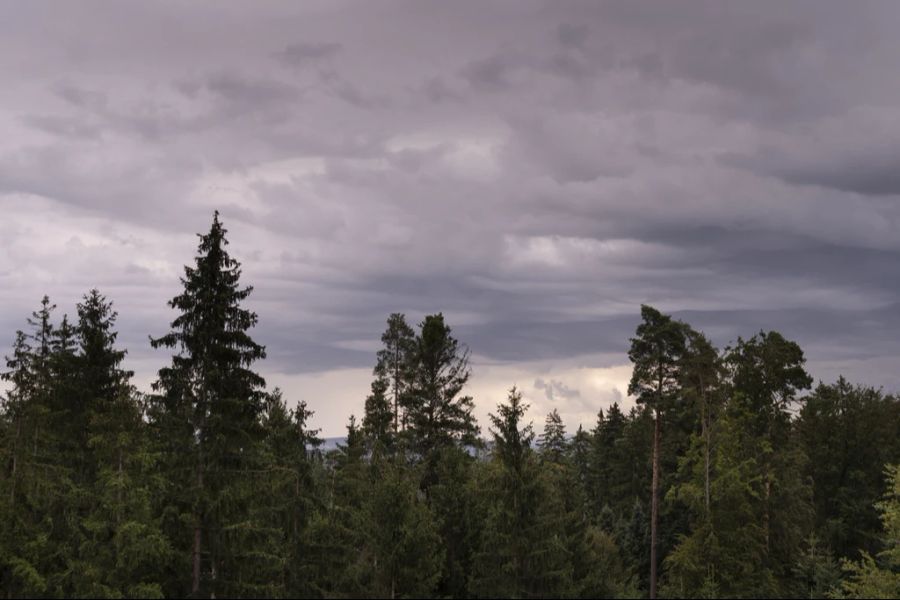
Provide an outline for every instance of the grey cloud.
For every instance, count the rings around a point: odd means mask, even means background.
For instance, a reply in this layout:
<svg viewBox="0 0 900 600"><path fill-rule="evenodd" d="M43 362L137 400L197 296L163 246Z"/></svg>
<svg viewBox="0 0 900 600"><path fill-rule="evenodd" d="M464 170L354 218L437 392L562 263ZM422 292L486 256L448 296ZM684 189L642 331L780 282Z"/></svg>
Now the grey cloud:
<svg viewBox="0 0 900 600"><path fill-rule="evenodd" d="M745 169L764 175L778 178L790 184L820 186L846 192L875 196L888 196L900 194L900 160L897 153L900 148L900 139L893 147L872 147L839 151L830 156L793 156L777 149L766 148L754 155L725 155L721 157L723 164Z"/></svg>
<svg viewBox="0 0 900 600"><path fill-rule="evenodd" d="M577 48L581 48L584 44L590 33L590 29L585 25L580 25L568 23L561 23L557 29L557 37L560 43L565 46L569 46Z"/></svg>
<svg viewBox="0 0 900 600"><path fill-rule="evenodd" d="M534 383L534 388L543 391L548 400L552 401L558 397L564 400L568 400L581 397L581 392L577 389L571 388L563 382L552 379L546 382L543 378L537 378Z"/></svg>
<svg viewBox="0 0 900 600"><path fill-rule="evenodd" d="M330 58L338 54L342 48L341 44L333 42L298 42L289 45L281 51L276 53L276 57L284 63L293 67L298 67L316 63L324 59Z"/></svg>
<svg viewBox="0 0 900 600"><path fill-rule="evenodd" d="M166 305L213 209L220 208L260 316L259 339L270 348L266 369L308 374L344 367L370 369L374 358L361 341L379 339L387 314L403 310L412 320L443 310L458 337L486 362L623 365L641 302L652 303L707 330L720 346L763 327L780 329L806 346L811 365L827 376L844 368L889 386L897 378L866 365L900 353L894 340L900 259L900 184L894 159L900 138L900 86L896 85L897 9L891 4L670 2L534 2L522 3L369 4L349 6L338 3L144 5L136 11L56 7L58 18L31 6L0 21L0 74L4 82L0 144L0 326L14 327L45 291L70 306L91 282L109 288L136 365L162 360L146 347L146 333L161 334L171 316ZM531 375L562 400L567 379L550 372ZM577 411L596 414L583 387ZM179 27L157 28L177 16Z"/></svg>

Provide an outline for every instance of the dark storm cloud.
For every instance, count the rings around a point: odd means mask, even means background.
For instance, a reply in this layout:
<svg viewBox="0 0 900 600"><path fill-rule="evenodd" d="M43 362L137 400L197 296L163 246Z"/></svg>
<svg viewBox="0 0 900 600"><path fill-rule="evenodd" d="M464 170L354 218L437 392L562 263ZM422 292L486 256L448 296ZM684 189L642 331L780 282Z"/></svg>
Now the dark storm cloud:
<svg viewBox="0 0 900 600"><path fill-rule="evenodd" d="M900 271L900 181L895 157L900 146L900 87L895 76L900 43L893 31L900 9L889 3L554 2L345 4L329 3L158 3L125 7L93 3L0 8L0 210L0 323L10 334L47 292L71 313L76 299L95 284L116 300L129 357L148 380L165 357L148 351L146 333L161 334L172 316L165 305L213 210L220 208L260 316L259 339L269 347L268 371L307 377L338 369L370 370L386 315L401 310L414 323L439 310L489 373L495 366L539 370L522 379L541 403L549 390L575 414L596 415L595 402L619 399L628 383L594 382L577 369L621 366L643 301L704 327L719 345L764 328L779 328L805 345L816 377L845 371L876 384L900 385L887 367L900 351L893 337ZM330 398L353 405L366 390L337 389Z"/></svg>
<svg viewBox="0 0 900 600"><path fill-rule="evenodd" d="M781 179L790 184L819 186L836 190L874 196L887 196L900 195L900 144L893 147L876 147L841 149L829 156L798 156L787 154L777 149L767 149L753 156L730 155L722 157L723 163Z"/></svg>

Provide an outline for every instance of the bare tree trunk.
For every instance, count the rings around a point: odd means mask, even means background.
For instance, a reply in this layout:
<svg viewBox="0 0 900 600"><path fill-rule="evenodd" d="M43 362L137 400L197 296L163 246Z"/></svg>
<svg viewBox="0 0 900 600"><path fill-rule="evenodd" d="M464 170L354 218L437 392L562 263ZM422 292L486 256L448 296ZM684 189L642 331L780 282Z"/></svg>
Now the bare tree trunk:
<svg viewBox="0 0 900 600"><path fill-rule="evenodd" d="M659 409L657 406L655 414L653 449L652 481L651 492L651 530L650 553L650 598L654 600L657 596L657 549L659 497L660 455L661 425Z"/></svg>

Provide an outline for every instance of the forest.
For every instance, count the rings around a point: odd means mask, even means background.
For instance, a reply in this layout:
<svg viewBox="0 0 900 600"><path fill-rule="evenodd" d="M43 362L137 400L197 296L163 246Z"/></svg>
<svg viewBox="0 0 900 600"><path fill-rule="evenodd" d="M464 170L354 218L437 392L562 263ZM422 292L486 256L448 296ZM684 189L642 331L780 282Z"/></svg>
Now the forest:
<svg viewBox="0 0 900 600"><path fill-rule="evenodd" d="M309 404L269 388L257 370L267 351L251 335L259 317L244 305L254 289L241 280L240 263L228 252L226 231L217 213L181 279L182 291L169 302L172 318L168 331L149 332L164 364L150 390L137 390L117 342L115 303L95 288L80 298L75 317L59 316L46 296L12 337L2 373L5 389L0 417L0 585L6 598L41 597L565 598L726 597L858 598L900 595L900 400L882 390L844 380L814 383L799 345L775 331L748 332L721 349L689 324L644 305L627 354L634 368L628 392L635 404L602 407L592 428L568 428L557 412L534 416L515 387L503 398L478 399L496 406L485 429L479 428L466 387L471 374L469 350L438 311L411 325L399 312L388 317L361 418L350 416L344 441L336 449L324 450Z"/></svg>

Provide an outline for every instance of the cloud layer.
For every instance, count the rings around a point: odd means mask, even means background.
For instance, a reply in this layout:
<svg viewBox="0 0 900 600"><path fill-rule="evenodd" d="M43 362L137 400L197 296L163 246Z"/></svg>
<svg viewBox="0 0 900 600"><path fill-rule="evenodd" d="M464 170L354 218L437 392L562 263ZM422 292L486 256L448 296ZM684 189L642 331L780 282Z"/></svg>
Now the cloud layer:
<svg viewBox="0 0 900 600"><path fill-rule="evenodd" d="M160 335L172 317L165 305L215 207L221 211L260 315L259 340L268 346L267 376L312 404L327 435L338 434L347 414L360 411L381 329L389 312L407 312L412 321L439 310L476 355L473 384L482 415L516 382L540 413L557 406L572 428L626 393L626 349L642 303L651 303L704 329L721 345L762 328L777 328L804 345L815 377L846 375L895 390L900 269L900 84L895 76L900 41L893 31L900 9L891 3L668 2L348 3L330 1L295 3L20 4L0 7L0 328L9 338L45 292L70 313L81 294L96 285L115 301L132 365L145 385L167 358L149 349L147 334Z"/></svg>

